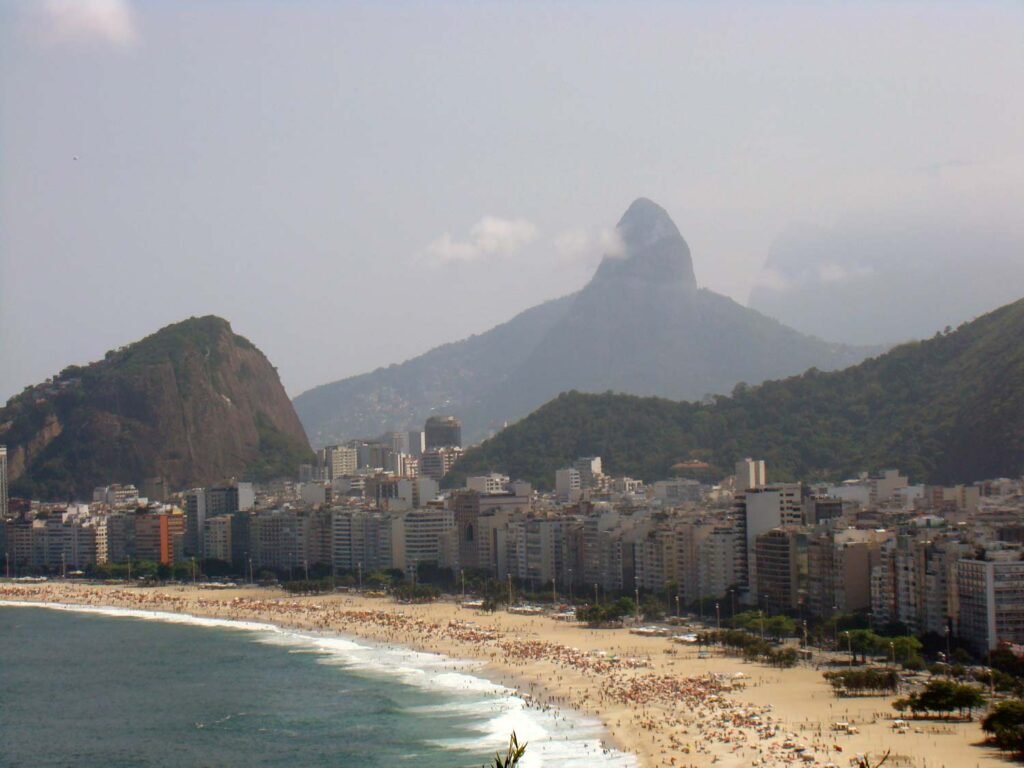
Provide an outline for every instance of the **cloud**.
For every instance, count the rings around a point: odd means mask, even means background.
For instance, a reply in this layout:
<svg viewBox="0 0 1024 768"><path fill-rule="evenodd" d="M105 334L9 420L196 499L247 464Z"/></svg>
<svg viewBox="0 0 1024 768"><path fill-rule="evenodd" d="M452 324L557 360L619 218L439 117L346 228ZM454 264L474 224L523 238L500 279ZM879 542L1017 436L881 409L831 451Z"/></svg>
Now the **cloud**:
<svg viewBox="0 0 1024 768"><path fill-rule="evenodd" d="M424 251L429 260L437 264L446 264L456 262L471 262L487 257L514 253L535 240L539 234L535 225L524 219L504 219L493 216L485 216L471 228L468 240L456 240L447 232L429 244Z"/></svg>
<svg viewBox="0 0 1024 768"><path fill-rule="evenodd" d="M552 242L557 253L564 261L571 261L598 262L601 257L618 258L625 256L625 245L618 230L614 228L606 228L598 230L589 230L585 228L575 228L563 232L555 237Z"/></svg>
<svg viewBox="0 0 1024 768"><path fill-rule="evenodd" d="M98 41L121 47L128 47L138 43L139 35L134 12L127 0L46 0L41 9L45 17L45 36L49 42L56 43L87 41Z"/></svg>

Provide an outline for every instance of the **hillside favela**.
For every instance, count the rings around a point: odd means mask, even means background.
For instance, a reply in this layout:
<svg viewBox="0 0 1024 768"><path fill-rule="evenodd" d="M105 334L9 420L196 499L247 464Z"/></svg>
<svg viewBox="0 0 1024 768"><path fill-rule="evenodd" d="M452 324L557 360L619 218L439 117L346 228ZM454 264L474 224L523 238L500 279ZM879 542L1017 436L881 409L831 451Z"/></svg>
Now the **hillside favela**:
<svg viewBox="0 0 1024 768"><path fill-rule="evenodd" d="M705 4L201 3L84 0L0 6L0 396L0 767L229 766L492 768L976 768L1014 765L1024 757L1024 304L1023 8L1008 3Z"/></svg>

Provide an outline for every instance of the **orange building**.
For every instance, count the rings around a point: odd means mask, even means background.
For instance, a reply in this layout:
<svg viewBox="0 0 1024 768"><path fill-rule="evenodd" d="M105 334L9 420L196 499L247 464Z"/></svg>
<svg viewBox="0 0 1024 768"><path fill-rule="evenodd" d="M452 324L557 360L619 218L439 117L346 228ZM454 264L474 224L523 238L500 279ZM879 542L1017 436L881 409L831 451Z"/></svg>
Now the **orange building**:
<svg viewBox="0 0 1024 768"><path fill-rule="evenodd" d="M185 531L185 516L179 509L171 512L143 512L135 515L135 543L136 557L143 560L152 560L165 565L173 564L177 550L181 545Z"/></svg>

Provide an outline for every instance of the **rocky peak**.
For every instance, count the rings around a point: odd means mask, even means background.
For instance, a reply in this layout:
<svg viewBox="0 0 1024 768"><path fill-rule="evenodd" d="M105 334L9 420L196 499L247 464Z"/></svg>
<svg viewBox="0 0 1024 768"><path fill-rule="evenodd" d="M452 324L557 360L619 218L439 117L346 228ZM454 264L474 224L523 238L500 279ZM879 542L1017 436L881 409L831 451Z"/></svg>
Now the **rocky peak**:
<svg viewBox="0 0 1024 768"><path fill-rule="evenodd" d="M621 240L621 252L606 254L591 283L619 282L629 280L660 284L679 284L696 289L696 282L689 248L670 216L661 206L646 198L639 198L631 204L618 223L616 230Z"/></svg>

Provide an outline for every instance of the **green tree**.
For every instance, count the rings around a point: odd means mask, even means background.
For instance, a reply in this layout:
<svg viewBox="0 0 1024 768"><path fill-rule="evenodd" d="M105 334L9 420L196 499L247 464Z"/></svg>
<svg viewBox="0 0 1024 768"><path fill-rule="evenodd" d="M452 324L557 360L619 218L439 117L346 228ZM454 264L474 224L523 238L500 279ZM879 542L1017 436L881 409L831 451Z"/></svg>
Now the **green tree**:
<svg viewBox="0 0 1024 768"><path fill-rule="evenodd" d="M999 703L982 721L982 730L989 734L1000 749L1024 754L1024 701L1017 699Z"/></svg>

